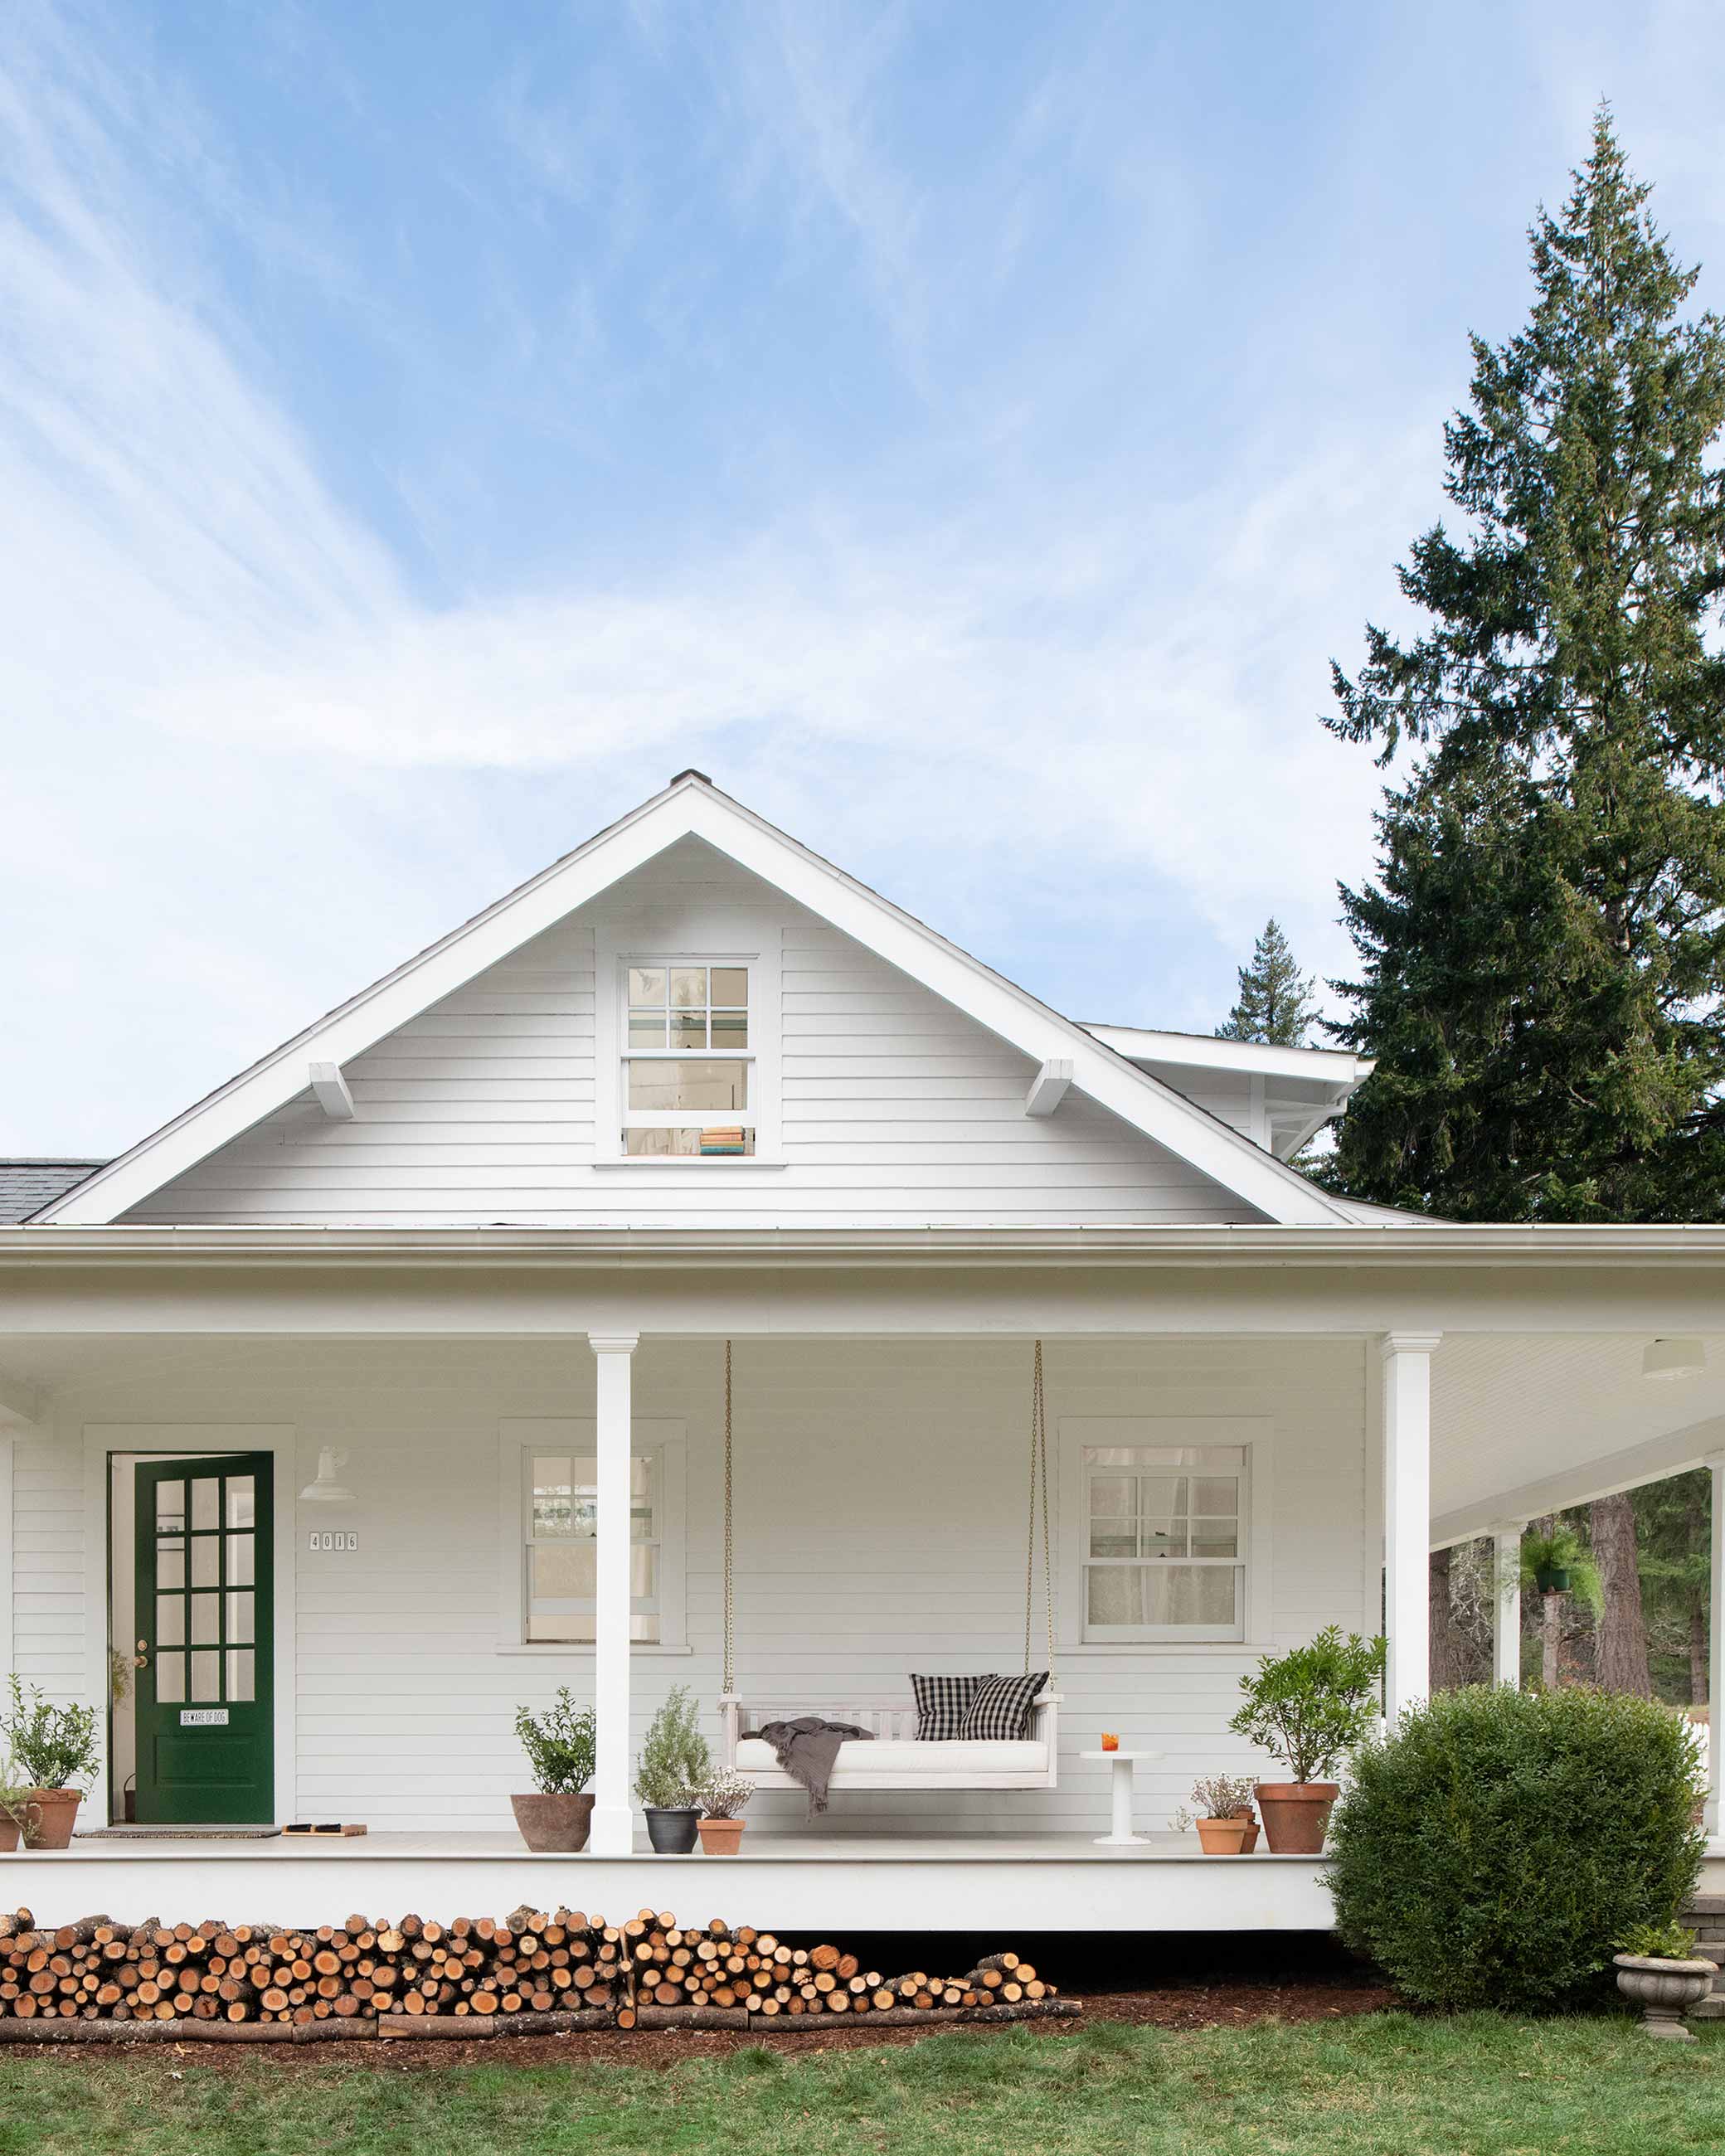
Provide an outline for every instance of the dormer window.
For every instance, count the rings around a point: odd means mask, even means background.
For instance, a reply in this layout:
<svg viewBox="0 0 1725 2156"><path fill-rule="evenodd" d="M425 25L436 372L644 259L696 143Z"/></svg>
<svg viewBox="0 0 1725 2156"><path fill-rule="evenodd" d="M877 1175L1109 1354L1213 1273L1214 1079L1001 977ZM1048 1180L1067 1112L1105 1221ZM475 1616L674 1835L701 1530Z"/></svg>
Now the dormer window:
<svg viewBox="0 0 1725 2156"><path fill-rule="evenodd" d="M751 1026L751 967L737 962L678 960L659 963L633 958L623 968L622 1151L625 1158L727 1158L752 1156L756 1151L757 1054Z"/></svg>

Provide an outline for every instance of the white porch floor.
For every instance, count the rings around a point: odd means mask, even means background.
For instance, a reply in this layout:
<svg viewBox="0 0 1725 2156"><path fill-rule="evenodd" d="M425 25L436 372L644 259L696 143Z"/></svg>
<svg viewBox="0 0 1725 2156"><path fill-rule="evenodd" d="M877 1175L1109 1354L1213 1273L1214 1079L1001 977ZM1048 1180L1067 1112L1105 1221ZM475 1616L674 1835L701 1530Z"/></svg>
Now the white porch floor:
<svg viewBox="0 0 1725 2156"><path fill-rule="evenodd" d="M616 1919L649 1905L701 1922L715 1916L783 1931L1100 1931L1327 1930L1332 1922L1322 1859L1271 1856L1207 1857L1188 1836L1159 1835L1133 1851L1098 1847L1089 1836L754 1836L735 1858L659 1856L641 1841L629 1858L534 1855L509 1834L386 1834L325 1840L80 1835L66 1852L22 1851L0 1858L0 1905L28 1905L42 1922L101 1912L125 1922L146 1917L339 1924L348 1914L503 1915L518 1905L578 1907Z"/></svg>

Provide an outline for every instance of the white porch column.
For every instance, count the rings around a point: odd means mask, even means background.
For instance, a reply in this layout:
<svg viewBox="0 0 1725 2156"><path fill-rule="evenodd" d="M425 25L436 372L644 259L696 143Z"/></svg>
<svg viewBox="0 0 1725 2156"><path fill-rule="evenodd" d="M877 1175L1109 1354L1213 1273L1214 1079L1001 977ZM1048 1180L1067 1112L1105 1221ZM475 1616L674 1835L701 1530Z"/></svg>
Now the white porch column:
<svg viewBox="0 0 1725 2156"><path fill-rule="evenodd" d="M1385 1717L1392 1728L1403 1708L1428 1697L1430 1685L1429 1576L1430 1520L1430 1368L1439 1335L1393 1332L1381 1340L1382 1363L1386 1629L1389 1641Z"/></svg>
<svg viewBox="0 0 1725 2156"><path fill-rule="evenodd" d="M633 1812L629 1799L631 1580L630 1571L632 1358L639 1335L589 1335L597 1367L596 1441L596 1604L593 1698L597 1722L597 1757L589 1848L596 1856L627 1856L633 1848Z"/></svg>
<svg viewBox="0 0 1725 2156"><path fill-rule="evenodd" d="M1725 1775L1725 1454L1714 1454L1707 1460L1711 1478L1711 1567L1708 1647L1708 1792L1704 1811L1704 1828L1710 1840L1717 1840L1721 1834L1721 1778Z"/></svg>
<svg viewBox="0 0 1725 2156"><path fill-rule="evenodd" d="M1494 1530L1493 1683L1519 1689L1521 1681L1521 1527L1507 1522Z"/></svg>

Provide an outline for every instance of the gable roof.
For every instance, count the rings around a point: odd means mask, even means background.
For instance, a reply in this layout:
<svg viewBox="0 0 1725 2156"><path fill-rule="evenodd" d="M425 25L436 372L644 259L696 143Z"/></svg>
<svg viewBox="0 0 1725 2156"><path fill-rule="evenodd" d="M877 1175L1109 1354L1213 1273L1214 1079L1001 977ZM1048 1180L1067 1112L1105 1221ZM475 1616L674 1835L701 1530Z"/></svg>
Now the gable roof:
<svg viewBox="0 0 1725 2156"><path fill-rule="evenodd" d="M701 839L780 890L1039 1061L1070 1060L1072 1082L1104 1106L1277 1223L1320 1224L1351 1219L1352 1212L1218 1118L714 787L702 773L685 771L664 790L266 1055L40 1210L41 1223L106 1224L306 1089L311 1061L346 1063L685 836Z"/></svg>
<svg viewBox="0 0 1725 2156"><path fill-rule="evenodd" d="M53 1158L27 1158L0 1161L0 1223L13 1224L26 1220L107 1163L99 1161Z"/></svg>

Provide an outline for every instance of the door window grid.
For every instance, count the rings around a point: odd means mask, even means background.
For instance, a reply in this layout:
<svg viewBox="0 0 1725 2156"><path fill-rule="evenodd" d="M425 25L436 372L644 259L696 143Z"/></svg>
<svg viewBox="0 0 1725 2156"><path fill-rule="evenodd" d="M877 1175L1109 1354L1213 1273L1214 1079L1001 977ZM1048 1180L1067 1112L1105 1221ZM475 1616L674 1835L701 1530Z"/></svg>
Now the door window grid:
<svg viewBox="0 0 1725 2156"><path fill-rule="evenodd" d="M742 963L629 963L623 970L624 1024L622 1150L625 1157L734 1158L751 1156L756 1149L755 1058L750 1029L749 968Z"/></svg>
<svg viewBox="0 0 1725 2156"><path fill-rule="evenodd" d="M151 1659L156 1701L162 1705L211 1705L250 1702L256 1697L255 1561L256 1498L254 1475L249 1471L166 1478L155 1482L156 1604Z"/></svg>

